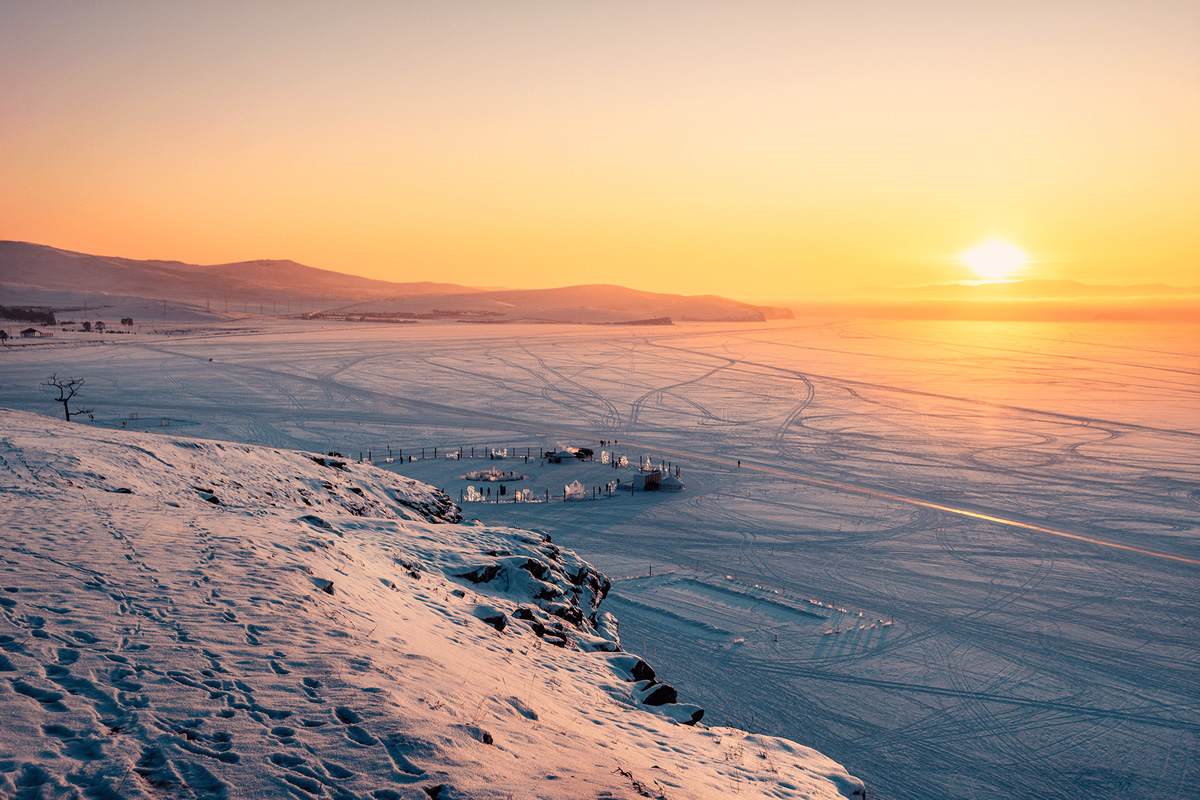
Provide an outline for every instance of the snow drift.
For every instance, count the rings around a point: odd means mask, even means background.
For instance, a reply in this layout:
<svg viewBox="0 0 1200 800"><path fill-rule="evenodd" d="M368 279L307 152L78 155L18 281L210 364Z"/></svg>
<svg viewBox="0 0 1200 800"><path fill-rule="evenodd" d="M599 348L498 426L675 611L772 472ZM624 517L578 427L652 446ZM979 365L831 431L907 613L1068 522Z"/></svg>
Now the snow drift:
<svg viewBox="0 0 1200 800"><path fill-rule="evenodd" d="M542 533L461 523L458 509L437 489L342 458L71 425L28 413L0 411L0 699L6 714L0 733L0 795L22 797L240 797L427 798L724 797L861 797L862 784L820 753L782 739L700 724L701 710L685 703L638 656L620 651L616 620L600 609L609 580Z"/></svg>

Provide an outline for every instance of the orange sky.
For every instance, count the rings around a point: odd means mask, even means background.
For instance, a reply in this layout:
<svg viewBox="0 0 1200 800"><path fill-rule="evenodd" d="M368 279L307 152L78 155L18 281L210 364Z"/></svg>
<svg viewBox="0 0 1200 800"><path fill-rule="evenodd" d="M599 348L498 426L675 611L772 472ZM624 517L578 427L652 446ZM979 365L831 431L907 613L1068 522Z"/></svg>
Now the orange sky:
<svg viewBox="0 0 1200 800"><path fill-rule="evenodd" d="M0 236L91 253L211 263L274 257L377 278L528 287L606 282L659 291L789 300L877 283L901 286L971 278L958 254L992 237L1012 241L1036 259L1023 275L1104 283L1200 283L1200 3L1190 0L1090 1L728 2L502 2L356 3L0 2Z"/></svg>

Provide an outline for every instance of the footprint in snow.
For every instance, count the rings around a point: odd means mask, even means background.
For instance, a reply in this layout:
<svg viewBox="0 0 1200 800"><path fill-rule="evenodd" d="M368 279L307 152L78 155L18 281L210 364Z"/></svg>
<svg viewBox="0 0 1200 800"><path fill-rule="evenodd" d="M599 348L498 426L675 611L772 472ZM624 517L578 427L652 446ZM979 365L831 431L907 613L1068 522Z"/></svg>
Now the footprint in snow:
<svg viewBox="0 0 1200 800"><path fill-rule="evenodd" d="M228 796L228 786L201 765L185 761L179 764L183 784L193 792L193 796L199 800L225 800Z"/></svg>
<svg viewBox="0 0 1200 800"><path fill-rule="evenodd" d="M68 711L67 707L60 702L65 697L63 693L33 685L23 680L18 679L11 682L13 690L40 703L50 711L61 712Z"/></svg>
<svg viewBox="0 0 1200 800"><path fill-rule="evenodd" d="M56 742L61 754L76 760L84 762L92 762L104 758L104 753L102 747L104 740L99 738L85 735L81 732L77 733L64 725L52 724L42 726L43 733Z"/></svg>
<svg viewBox="0 0 1200 800"><path fill-rule="evenodd" d="M365 747L369 747L378 743L378 740L372 736L359 726L355 725L349 725L346 729L346 734L350 741Z"/></svg>

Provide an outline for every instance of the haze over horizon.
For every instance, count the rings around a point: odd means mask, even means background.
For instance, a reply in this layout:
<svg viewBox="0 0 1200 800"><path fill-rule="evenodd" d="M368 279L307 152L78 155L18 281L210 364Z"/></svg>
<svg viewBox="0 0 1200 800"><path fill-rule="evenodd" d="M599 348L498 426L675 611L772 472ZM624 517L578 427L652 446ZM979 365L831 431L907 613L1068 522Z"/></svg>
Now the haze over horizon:
<svg viewBox="0 0 1200 800"><path fill-rule="evenodd" d="M259 2L197 6L127 2L94 6L0 3L0 99L12 112L0 132L0 237L88 253L211 264L275 258L376 279L527 288L607 283L660 292L724 295L753 302L843 292L865 285L910 286L973 279L962 253L992 239L1011 242L1029 255L1009 277L1109 284L1197 284L1200 264L1200 59L1194 46L1200 6L1171 0L1098 6L1079 2L958 4L923 0L905 7L694 3L574 5L460 2L405 6Z"/></svg>

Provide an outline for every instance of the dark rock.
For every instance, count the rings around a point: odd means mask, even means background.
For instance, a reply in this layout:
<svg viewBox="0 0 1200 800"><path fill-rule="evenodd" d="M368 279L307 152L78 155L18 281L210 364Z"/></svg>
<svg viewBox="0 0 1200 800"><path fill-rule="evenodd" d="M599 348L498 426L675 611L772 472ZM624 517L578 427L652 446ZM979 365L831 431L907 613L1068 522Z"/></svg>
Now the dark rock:
<svg viewBox="0 0 1200 800"><path fill-rule="evenodd" d="M528 559L519 566L536 579L544 581L551 577L550 570L545 564L533 559Z"/></svg>
<svg viewBox="0 0 1200 800"><path fill-rule="evenodd" d="M502 632L507 626L508 622L507 616L501 611L494 607L489 605L480 605L475 608L473 613L478 619L495 628L498 632Z"/></svg>
<svg viewBox="0 0 1200 800"><path fill-rule="evenodd" d="M659 706L677 702L677 691L671 686L665 683L655 684L651 691L642 698L642 704L650 706Z"/></svg>
<svg viewBox="0 0 1200 800"><path fill-rule="evenodd" d="M549 610L551 614L564 620L573 625L578 626L582 625L584 617L583 613L578 607L557 605ZM539 599L551 599L549 598L541 598L539 595Z"/></svg>
<svg viewBox="0 0 1200 800"><path fill-rule="evenodd" d="M635 681L649 680L652 681L655 679L655 670L646 662L639 658L630 670L631 675Z"/></svg>
<svg viewBox="0 0 1200 800"><path fill-rule="evenodd" d="M412 500L406 494L405 490L397 488L392 490L391 499L399 505L413 510L424 516L427 521L434 523L456 523L462 521L461 509L451 501L450 497L443 491L435 491L432 503Z"/></svg>
<svg viewBox="0 0 1200 800"><path fill-rule="evenodd" d="M479 567L469 572L456 575L455 577L466 579L474 583L485 583L490 581L496 577L502 570L501 566L496 564Z"/></svg>
<svg viewBox="0 0 1200 800"><path fill-rule="evenodd" d="M312 460L319 465L328 467L340 470L344 470L345 466L344 462L317 456L311 456Z"/></svg>
<svg viewBox="0 0 1200 800"><path fill-rule="evenodd" d="M395 563L403 567L411 578L418 579L421 577L421 568L419 562L412 562L398 558L394 558Z"/></svg>

